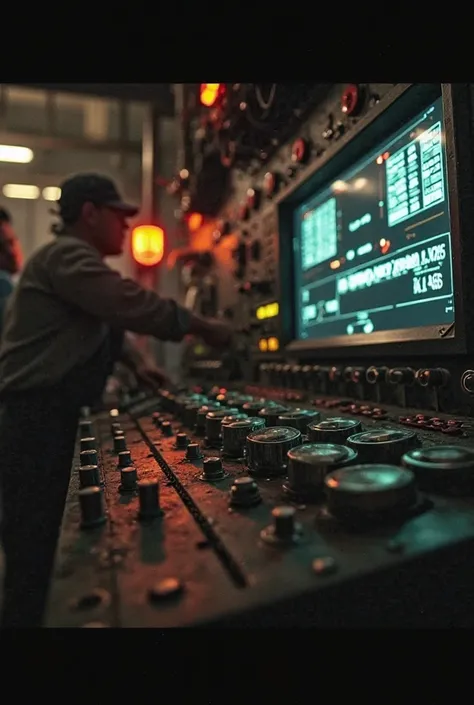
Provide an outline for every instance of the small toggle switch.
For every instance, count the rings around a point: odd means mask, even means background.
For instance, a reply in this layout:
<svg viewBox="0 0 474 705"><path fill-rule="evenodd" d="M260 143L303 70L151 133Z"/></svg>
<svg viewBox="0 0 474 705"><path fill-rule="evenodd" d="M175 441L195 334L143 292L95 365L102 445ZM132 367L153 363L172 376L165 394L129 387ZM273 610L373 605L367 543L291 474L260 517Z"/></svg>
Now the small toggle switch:
<svg viewBox="0 0 474 705"><path fill-rule="evenodd" d="M177 433L176 436L176 448L179 449L186 449L188 445L189 441L187 435L184 433Z"/></svg>
<svg viewBox="0 0 474 705"><path fill-rule="evenodd" d="M119 453L127 450L126 441L125 437L122 435L118 435L114 437L113 443L113 447L114 453L119 454Z"/></svg>
<svg viewBox="0 0 474 705"><path fill-rule="evenodd" d="M261 498L257 483L250 477L239 477L235 479L230 491L229 504L234 507L242 507L242 508L255 506L261 502Z"/></svg>
<svg viewBox="0 0 474 705"><path fill-rule="evenodd" d="M139 497L139 518L145 520L154 518L163 514L163 513L160 507L159 496L159 483L155 480L143 480L138 483Z"/></svg>
<svg viewBox="0 0 474 705"><path fill-rule="evenodd" d="M118 453L118 464L119 468L121 468L128 467L132 465L131 453L127 450Z"/></svg>
<svg viewBox="0 0 474 705"><path fill-rule="evenodd" d="M100 480L99 469L97 465L87 465L79 468L79 480L81 488L97 486L101 485L100 484Z"/></svg>
<svg viewBox="0 0 474 705"><path fill-rule="evenodd" d="M122 492L131 492L137 489L137 473L136 468L132 466L128 466L121 469L121 483L119 489Z"/></svg>
<svg viewBox="0 0 474 705"><path fill-rule="evenodd" d="M78 491L81 515L81 528L86 529L93 528L105 523L106 519L103 502L103 492L99 487L95 486L96 487L87 487Z"/></svg>
<svg viewBox="0 0 474 705"><path fill-rule="evenodd" d="M95 438L93 437L89 437L85 438L80 439L80 451L89 450L95 450L96 448L97 442Z"/></svg>
<svg viewBox="0 0 474 705"><path fill-rule="evenodd" d="M302 532L302 528L295 520L296 511L294 507L290 506L279 506L272 509L273 524L265 528L261 533L261 538L267 543L277 545L288 545L296 542L301 538Z"/></svg>
<svg viewBox="0 0 474 705"><path fill-rule="evenodd" d="M97 450L93 449L86 450L82 450L79 455L80 459L80 466L91 465L98 465L98 455Z"/></svg>
<svg viewBox="0 0 474 705"><path fill-rule="evenodd" d="M195 443L191 443L187 446L186 453L186 458L189 460L196 460L202 457L201 450L199 444Z"/></svg>

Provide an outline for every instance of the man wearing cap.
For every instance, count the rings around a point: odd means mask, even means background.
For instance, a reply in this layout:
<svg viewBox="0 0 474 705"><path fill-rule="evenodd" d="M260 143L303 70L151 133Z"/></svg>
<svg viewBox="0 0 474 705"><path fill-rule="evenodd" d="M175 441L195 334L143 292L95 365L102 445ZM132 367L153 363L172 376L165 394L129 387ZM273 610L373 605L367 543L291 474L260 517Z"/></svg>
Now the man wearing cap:
<svg viewBox="0 0 474 705"><path fill-rule="evenodd" d="M37 251L26 264L7 307L0 356L0 478L3 500L2 538L5 555L4 603L0 625L4 628L40 626L69 479L80 407L93 404L102 393L113 363L121 353L113 349L121 332L128 331L178 343L188 334L199 336L210 346L225 347L232 336L226 324L194 315L170 299L164 299L105 265L104 257L122 254L127 228L127 219L137 214L137 208L125 203L111 179L95 174L79 174L63 182L59 203L60 224L54 229L57 237ZM143 362L137 352L129 348L120 359L138 369Z"/></svg>
<svg viewBox="0 0 474 705"><path fill-rule="evenodd" d="M13 284L12 277L19 272L22 261L22 254L19 242L13 228L12 219L10 214L5 208L0 208L0 338L3 327L3 317L6 304L13 290Z"/></svg>

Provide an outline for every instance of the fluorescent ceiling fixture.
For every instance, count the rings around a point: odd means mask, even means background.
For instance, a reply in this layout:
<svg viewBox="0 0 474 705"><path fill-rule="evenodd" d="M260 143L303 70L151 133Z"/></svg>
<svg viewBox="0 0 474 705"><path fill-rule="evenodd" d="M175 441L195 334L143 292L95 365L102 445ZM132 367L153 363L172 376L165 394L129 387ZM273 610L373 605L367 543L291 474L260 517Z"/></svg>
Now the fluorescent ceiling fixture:
<svg viewBox="0 0 474 705"><path fill-rule="evenodd" d="M33 160L34 154L32 150L26 147L7 145L0 145L0 161L14 163L29 163Z"/></svg>
<svg viewBox="0 0 474 705"><path fill-rule="evenodd" d="M51 201L58 201L61 195L61 188L54 186L50 186L44 188L42 192L42 196L44 200Z"/></svg>
<svg viewBox="0 0 474 705"><path fill-rule="evenodd" d="M34 185L22 184L6 184L3 188L3 195L8 198L27 199L33 200L38 198L40 194L40 191L38 187Z"/></svg>

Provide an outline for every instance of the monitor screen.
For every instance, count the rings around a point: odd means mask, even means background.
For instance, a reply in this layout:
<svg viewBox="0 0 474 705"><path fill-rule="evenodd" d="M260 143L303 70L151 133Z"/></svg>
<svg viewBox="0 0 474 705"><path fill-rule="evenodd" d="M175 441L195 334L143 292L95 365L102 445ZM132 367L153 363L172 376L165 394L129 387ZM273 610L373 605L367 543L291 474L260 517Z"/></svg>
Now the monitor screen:
<svg viewBox="0 0 474 705"><path fill-rule="evenodd" d="M448 325L454 322L454 312L450 225L446 170L445 137L442 102L440 98L427 109L320 190L298 207L295 213L294 233L296 312L296 337L301 340L318 340L337 337L423 327L433 325Z"/></svg>

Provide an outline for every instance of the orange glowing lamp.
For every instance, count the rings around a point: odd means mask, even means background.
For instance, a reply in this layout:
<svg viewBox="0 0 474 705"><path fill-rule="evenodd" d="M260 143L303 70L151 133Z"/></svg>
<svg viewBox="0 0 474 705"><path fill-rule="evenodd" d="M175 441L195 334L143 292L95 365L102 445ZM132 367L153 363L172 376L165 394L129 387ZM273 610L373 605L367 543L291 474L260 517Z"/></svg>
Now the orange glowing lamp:
<svg viewBox="0 0 474 705"><path fill-rule="evenodd" d="M163 258L164 252L164 230L158 226L150 225L142 225L136 227L132 233L132 253L135 261L140 265L149 267L159 264Z"/></svg>
<svg viewBox="0 0 474 705"><path fill-rule="evenodd" d="M204 83L200 85L200 101L202 105L206 107L210 107L214 106L221 92L221 84L217 83Z"/></svg>
<svg viewBox="0 0 474 705"><path fill-rule="evenodd" d="M198 213L191 213L188 218L188 227L191 232L196 232L201 226L203 222L203 218L202 214Z"/></svg>

